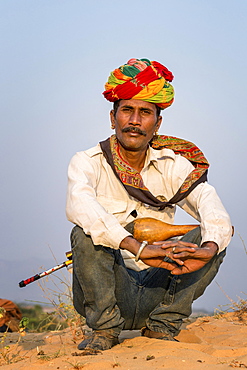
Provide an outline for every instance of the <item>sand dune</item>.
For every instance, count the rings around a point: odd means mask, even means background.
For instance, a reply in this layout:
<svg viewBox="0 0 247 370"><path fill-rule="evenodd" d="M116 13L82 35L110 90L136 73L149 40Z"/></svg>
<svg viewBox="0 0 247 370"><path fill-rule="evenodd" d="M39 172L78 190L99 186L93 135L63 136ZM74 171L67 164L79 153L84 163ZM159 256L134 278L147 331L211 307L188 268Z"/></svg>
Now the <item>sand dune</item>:
<svg viewBox="0 0 247 370"><path fill-rule="evenodd" d="M77 350L77 344L82 340L82 336L75 336L70 329L59 332L52 332L36 334L29 333L21 337L16 333L9 334L5 337L1 335L1 356L0 361L1 369L35 370L46 369L68 369L107 370L115 368L121 370L173 369L193 370L218 369L247 368L247 313L228 313L221 316L211 316L199 318L182 330L177 338L180 342L165 341L141 337L137 331L131 332L124 331L121 336L120 344L111 349L94 355L85 353ZM8 360L13 363L6 365Z"/></svg>

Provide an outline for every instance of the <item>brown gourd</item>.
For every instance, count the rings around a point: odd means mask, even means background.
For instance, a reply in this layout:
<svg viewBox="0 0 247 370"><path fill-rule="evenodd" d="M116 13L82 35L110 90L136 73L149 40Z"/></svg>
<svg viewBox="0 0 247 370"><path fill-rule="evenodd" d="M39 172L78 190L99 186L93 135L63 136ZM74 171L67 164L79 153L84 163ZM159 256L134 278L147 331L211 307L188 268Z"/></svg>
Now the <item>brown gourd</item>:
<svg viewBox="0 0 247 370"><path fill-rule="evenodd" d="M142 218L136 219L130 223L124 228L132 234L134 238L140 242L144 241L144 240L151 244L156 241L164 241L170 238L183 235L190 231L199 226L200 225L175 225L166 223L163 221L148 217L146 218Z"/></svg>

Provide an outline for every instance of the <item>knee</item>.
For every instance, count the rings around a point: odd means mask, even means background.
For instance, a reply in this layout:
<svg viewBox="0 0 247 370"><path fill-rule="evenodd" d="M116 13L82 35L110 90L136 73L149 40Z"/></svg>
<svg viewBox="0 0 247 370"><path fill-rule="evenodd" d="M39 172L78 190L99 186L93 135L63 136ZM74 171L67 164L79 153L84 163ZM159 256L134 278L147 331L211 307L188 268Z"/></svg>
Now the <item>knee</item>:
<svg viewBox="0 0 247 370"><path fill-rule="evenodd" d="M72 250L75 246L79 245L82 245L86 237L86 235L81 227L80 227L76 225L72 230L71 233L70 238Z"/></svg>
<svg viewBox="0 0 247 370"><path fill-rule="evenodd" d="M87 260L87 258L96 258L96 256L95 252L102 249L102 248L103 247L94 245L91 236L86 234L85 233L81 227L77 226L76 226L72 229L70 239L71 237L71 246L73 255L73 259L74 261L78 259L83 257L83 259Z"/></svg>
<svg viewBox="0 0 247 370"><path fill-rule="evenodd" d="M82 228L78 226L76 226L72 229L70 238L71 240L71 245L73 256L74 261L78 259L78 258L91 261L94 260L94 264L98 260L104 259L105 260L109 259L111 261L116 259L117 261L121 256L120 250L114 250L108 247L104 247L101 245L94 245L93 241L90 235L85 234Z"/></svg>

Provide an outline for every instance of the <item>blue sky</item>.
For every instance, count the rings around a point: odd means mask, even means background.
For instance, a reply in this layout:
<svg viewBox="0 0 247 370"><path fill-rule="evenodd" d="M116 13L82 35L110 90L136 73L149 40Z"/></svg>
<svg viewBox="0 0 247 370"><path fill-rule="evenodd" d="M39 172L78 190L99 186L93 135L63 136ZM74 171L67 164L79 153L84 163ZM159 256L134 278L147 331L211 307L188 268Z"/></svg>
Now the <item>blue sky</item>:
<svg viewBox="0 0 247 370"><path fill-rule="evenodd" d="M32 275L36 266L28 266L28 258L51 259L51 249L59 261L64 260L64 252L70 249L69 234L72 226L65 218L65 205L68 163L75 152L89 148L111 134L109 118L110 103L104 100L102 92L110 71L134 57L156 60L167 66L174 73L175 104L163 112L163 122L160 133L176 136L195 142L203 151L210 162L209 182L215 186L235 226L235 234L229 248L228 255L216 280L233 299L242 292L246 292L246 256L240 237L247 243L245 215L246 204L245 187L246 180L245 161L247 71L246 73L247 35L246 24L247 4L245 0L228 1L216 0L182 0L126 1L33 0L11 1L0 1L0 31L1 51L0 66L1 146L1 192L0 196L1 218L1 259L5 261L15 260L26 265L27 276L20 276L20 280ZM228 301L214 282L196 305L211 308ZM189 219L179 211L177 222L186 223ZM14 283L9 276L11 298L14 299ZM29 291L27 287L22 298L31 299Z"/></svg>

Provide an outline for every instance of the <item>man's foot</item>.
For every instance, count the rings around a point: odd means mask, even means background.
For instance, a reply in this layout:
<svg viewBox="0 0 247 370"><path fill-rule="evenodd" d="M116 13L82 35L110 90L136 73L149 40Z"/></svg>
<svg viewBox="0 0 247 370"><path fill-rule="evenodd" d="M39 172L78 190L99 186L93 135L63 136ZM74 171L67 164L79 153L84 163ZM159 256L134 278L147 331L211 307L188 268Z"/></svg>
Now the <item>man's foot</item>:
<svg viewBox="0 0 247 370"><path fill-rule="evenodd" d="M153 338L158 339L172 341L177 341L178 343L178 340L174 338L171 334L167 333L163 333L154 331L151 330L146 327L145 327L141 329L141 335L149 338Z"/></svg>
<svg viewBox="0 0 247 370"><path fill-rule="evenodd" d="M91 335L87 338L82 341L78 346L78 349L81 350L89 349L96 350L101 350L99 351L107 350L120 343L119 342L118 337L115 337L107 332L108 331L99 330L97 331L93 331Z"/></svg>

